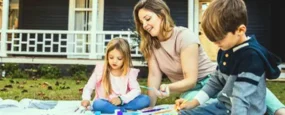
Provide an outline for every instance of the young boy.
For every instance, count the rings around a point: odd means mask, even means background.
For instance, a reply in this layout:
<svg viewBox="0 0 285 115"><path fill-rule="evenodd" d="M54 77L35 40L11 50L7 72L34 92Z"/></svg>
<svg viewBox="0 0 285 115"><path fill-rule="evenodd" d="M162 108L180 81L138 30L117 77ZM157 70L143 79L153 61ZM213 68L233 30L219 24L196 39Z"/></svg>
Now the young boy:
<svg viewBox="0 0 285 115"><path fill-rule="evenodd" d="M185 103L183 99L176 100L176 105L179 109L186 108L180 111L180 114L191 115L223 115L227 114L238 115L262 115L266 113L265 97L266 93L266 78L271 79L278 78L280 74L280 69L276 66L280 63L280 59L269 52L257 42L254 35L246 37L247 13L246 4L241 0L214 0L212 2L204 13L202 21L202 27L208 39L220 47L217 60L218 64L217 70L212 76L208 82L197 95L194 99ZM210 98L216 96L217 94L217 100L209 104L200 105Z"/></svg>

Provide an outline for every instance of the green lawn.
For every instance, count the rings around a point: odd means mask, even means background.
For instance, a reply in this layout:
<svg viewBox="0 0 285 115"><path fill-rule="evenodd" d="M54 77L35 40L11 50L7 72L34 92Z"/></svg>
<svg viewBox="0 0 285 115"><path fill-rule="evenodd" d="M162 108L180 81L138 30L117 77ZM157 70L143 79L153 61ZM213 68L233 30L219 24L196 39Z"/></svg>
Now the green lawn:
<svg viewBox="0 0 285 115"><path fill-rule="evenodd" d="M80 88L83 88L85 84L88 81L78 81L70 79L57 79L59 80L51 79L39 79L35 80L29 79L31 80L21 79L13 79L5 78L1 80L0 81L0 97L3 99L13 99L20 100L24 98L29 98L47 100L79 100L81 99L81 95ZM281 102L285 103L285 82L276 82L268 81L267 84L268 88L277 96L277 98L281 100ZM172 94L171 97L164 99L160 99L158 100L158 104L165 104L174 103L174 100L180 95L176 94ZM146 85L146 80L144 79L139 79L140 84L142 85ZM167 80L162 81L165 83L170 82ZM146 90L143 90L143 93L146 93Z"/></svg>

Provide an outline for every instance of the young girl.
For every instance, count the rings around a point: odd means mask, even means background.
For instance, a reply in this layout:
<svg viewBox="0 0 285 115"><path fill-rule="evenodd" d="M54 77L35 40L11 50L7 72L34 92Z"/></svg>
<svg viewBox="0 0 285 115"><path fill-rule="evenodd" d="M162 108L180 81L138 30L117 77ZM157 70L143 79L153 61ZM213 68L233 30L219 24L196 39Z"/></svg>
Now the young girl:
<svg viewBox="0 0 285 115"><path fill-rule="evenodd" d="M141 90L139 84L137 80L137 76L139 71L138 69L131 68L132 64L130 52L130 48L128 43L125 39L121 38L113 38L108 44L106 50L106 54L104 64L97 64L93 73L88 81L83 90L82 99L81 105L86 108L90 105L90 101L91 95L95 88L95 97L93 103L93 111L101 111L101 113L114 113L114 109L119 109L124 112L127 110L137 110L142 109L149 106L150 100L148 96L141 94Z"/></svg>

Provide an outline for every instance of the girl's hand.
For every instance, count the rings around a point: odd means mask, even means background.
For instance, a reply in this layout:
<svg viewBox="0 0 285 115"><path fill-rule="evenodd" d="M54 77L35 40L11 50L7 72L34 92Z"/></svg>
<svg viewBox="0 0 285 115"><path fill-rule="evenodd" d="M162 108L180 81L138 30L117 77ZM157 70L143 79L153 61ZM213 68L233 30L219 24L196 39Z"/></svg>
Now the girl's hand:
<svg viewBox="0 0 285 115"><path fill-rule="evenodd" d="M121 104L121 99L118 97L114 97L116 98L113 98L109 101L113 104L116 105L116 106Z"/></svg>
<svg viewBox="0 0 285 115"><path fill-rule="evenodd" d="M90 105L90 101L88 100L82 100L81 102L81 106L85 107L86 111L88 108L86 108Z"/></svg>

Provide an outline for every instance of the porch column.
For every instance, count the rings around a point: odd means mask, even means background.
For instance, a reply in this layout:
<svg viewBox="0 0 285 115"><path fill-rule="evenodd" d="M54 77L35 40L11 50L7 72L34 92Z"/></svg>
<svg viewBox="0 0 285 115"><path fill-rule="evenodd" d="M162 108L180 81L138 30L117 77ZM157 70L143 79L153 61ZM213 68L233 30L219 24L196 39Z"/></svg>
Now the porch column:
<svg viewBox="0 0 285 115"><path fill-rule="evenodd" d="M1 43L0 56L3 57L7 57L6 49L7 33L8 27L8 23L9 7L9 0L3 0L2 15L2 24L1 39Z"/></svg>
<svg viewBox="0 0 285 115"><path fill-rule="evenodd" d="M69 8L68 23L68 31L75 31L75 8L76 0L69 0ZM74 43L75 39L74 38L75 34L67 34L67 58L74 58L74 54L73 53L75 52L75 48L73 44L71 43Z"/></svg>
<svg viewBox="0 0 285 115"><path fill-rule="evenodd" d="M90 52L89 59L95 59L97 58L96 49L97 51L96 42L97 41L96 38L97 40L96 36L97 20L98 3L98 0L93 0L92 3L92 20L91 24L92 22L91 33L91 41L90 45L91 47Z"/></svg>
<svg viewBox="0 0 285 115"><path fill-rule="evenodd" d="M198 36L199 29L198 25L199 27L199 0L188 0L188 28Z"/></svg>

